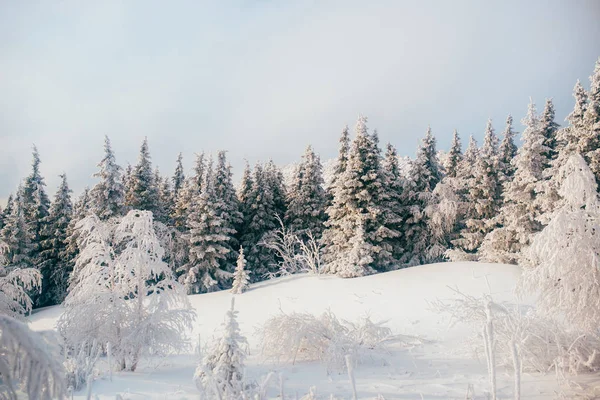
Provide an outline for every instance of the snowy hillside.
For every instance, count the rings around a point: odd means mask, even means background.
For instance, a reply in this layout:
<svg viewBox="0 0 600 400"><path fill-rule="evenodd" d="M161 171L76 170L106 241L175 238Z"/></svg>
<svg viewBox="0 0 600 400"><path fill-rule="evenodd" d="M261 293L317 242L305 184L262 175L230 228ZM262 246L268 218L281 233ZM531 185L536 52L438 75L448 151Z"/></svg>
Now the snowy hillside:
<svg viewBox="0 0 600 400"><path fill-rule="evenodd" d="M298 398L307 393L310 386L316 386L318 398L327 399L331 393L338 398L349 399L351 395L349 379L345 373L327 375L325 367L317 363L298 363L294 365L281 365L260 356L257 328L268 318L281 312L299 311L319 314L330 308L339 318L353 320L369 314L373 321L386 320L395 333L422 337L424 343L409 350L396 348L383 360L379 357L358 366L356 372L359 399L375 398L379 393L388 399L464 399L469 385L473 385L475 398L483 399L488 386L485 362L481 357L479 362L464 341L470 334L467 325L459 325L448 330L448 317L432 312L429 302L454 296L448 286L456 287L465 293L477 296L489 292L488 284L495 301L515 302L513 290L520 272L518 267L478 263L443 263L407 269L355 279L341 279L334 276L319 276L299 275L276 279L253 285L247 293L235 296L240 326L250 345L250 354L246 372L249 379L258 379L272 370L283 373L286 397L293 399L298 392ZM192 379L197 360L196 356L189 354L148 361L135 373L115 373L111 383L104 372L105 364L99 363L100 377L94 382L93 391L101 399L114 399L117 392L125 399L194 399L199 396ZM189 296L198 316L191 336L195 342L200 334L202 344L209 341L222 322L232 296L228 291ZM524 375L522 399L546 399L552 397L557 387L553 375ZM53 329L61 310L59 306L40 310L30 317L33 330ZM499 398L512 398L512 375L498 373ZM279 379L277 374L270 393L274 399L278 393ZM79 398L86 398L82 391Z"/></svg>

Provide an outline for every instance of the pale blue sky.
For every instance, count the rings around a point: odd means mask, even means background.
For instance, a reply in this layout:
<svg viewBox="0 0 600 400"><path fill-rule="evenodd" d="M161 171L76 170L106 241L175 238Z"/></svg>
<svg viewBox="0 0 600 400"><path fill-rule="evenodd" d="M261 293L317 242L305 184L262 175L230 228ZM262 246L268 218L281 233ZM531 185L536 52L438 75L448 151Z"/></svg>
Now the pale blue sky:
<svg viewBox="0 0 600 400"><path fill-rule="evenodd" d="M312 144L324 159L336 156L338 135L345 124L353 126L359 112L369 116L369 127L378 129L382 143L392 141L402 155L413 156L419 139L430 123L442 149L449 145L452 129L457 128L465 143L470 133L481 139L488 116L499 133L509 112L519 121L524 115L530 95L541 109L546 97L554 97L560 124L572 107L571 91L578 77L588 87L588 78L600 53L600 1L275 1L271 0L189 1L0 1L0 200L12 192L29 170L31 147L35 142L42 156L42 171L53 194L61 172L65 171L76 194L95 181L91 177L102 154L103 135L109 134L120 164L135 163L142 138L148 136L152 157L163 173L172 174L177 153L183 151L187 167L191 167L194 152L226 149L238 175L245 157L251 161L271 159L282 165L299 159L306 145Z"/></svg>

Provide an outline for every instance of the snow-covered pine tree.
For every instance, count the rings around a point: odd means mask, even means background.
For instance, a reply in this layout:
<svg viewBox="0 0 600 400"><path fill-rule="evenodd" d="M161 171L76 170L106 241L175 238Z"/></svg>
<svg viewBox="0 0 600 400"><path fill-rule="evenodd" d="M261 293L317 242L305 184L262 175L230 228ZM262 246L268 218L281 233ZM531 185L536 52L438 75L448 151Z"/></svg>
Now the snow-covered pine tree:
<svg viewBox="0 0 600 400"><path fill-rule="evenodd" d="M9 267L28 268L34 266L32 255L33 248L32 237L29 231L25 217L25 208L23 204L23 186L20 184L15 199L8 204L7 209L11 211L5 221L5 225L0 233L0 238L6 247L4 254L5 262Z"/></svg>
<svg viewBox="0 0 600 400"><path fill-rule="evenodd" d="M490 120L488 120L483 144L478 154L472 170L472 176L467 182L466 200L468 205L465 217L465 223L460 233L460 238L453 241L458 250L450 253L451 259L475 260L479 257L477 253L485 237L493 228L495 223L494 219L497 215L502 201L502 194L501 177L499 173L498 141Z"/></svg>
<svg viewBox="0 0 600 400"><path fill-rule="evenodd" d="M129 208L127 204L127 195L132 191L133 175L133 166L129 163L128 163L124 171L123 177L124 193L125 197L124 200L124 204L126 211L129 211Z"/></svg>
<svg viewBox="0 0 600 400"><path fill-rule="evenodd" d="M501 180L503 184L513 176L514 172L514 168L512 162L517 153L518 148L514 142L514 138L517 133L513 129L513 116L508 115L503 133L503 137L499 149L499 164Z"/></svg>
<svg viewBox="0 0 600 400"><path fill-rule="evenodd" d="M399 165L397 152L394 146L388 143L386 147L386 152L382 164L382 172L384 180L385 198L383 205L386 223L392 230L399 234L387 242L391 247L392 258L396 261L402 260L404 251L402 244L401 233L403 229L403 217L405 208L402 202L403 198L404 180Z"/></svg>
<svg viewBox="0 0 600 400"><path fill-rule="evenodd" d="M194 198L198 196L201 192L205 171L204 153L196 154L196 160L194 170L195 174L186 179L183 187L179 191L175 204L174 215L174 223L177 228L184 233L188 231L187 220L193 206Z"/></svg>
<svg viewBox="0 0 600 400"><path fill-rule="evenodd" d="M193 201L193 206L188 217L187 225L189 229L189 260L186 268L187 273L180 278L188 289L188 293L208 292L224 288L227 282L232 276L232 266L227 264L228 254L231 250L229 242L235 231L231 226L227 226L220 210L224 209L223 199L216 197L212 160L208 164L201 193L197 194Z"/></svg>
<svg viewBox="0 0 600 400"><path fill-rule="evenodd" d="M74 276L73 268L75 263L75 260L79 252L77 242L79 235L77 228L76 230L77 223L87 216L91 211L91 201L90 190L87 186L80 196L75 200L73 207L73 212L67 230L67 235L65 253L66 260L62 260L69 263L70 277L69 282L73 280Z"/></svg>
<svg viewBox="0 0 600 400"><path fill-rule="evenodd" d="M176 168L174 174L172 178L172 188L173 200L174 202L177 198L179 191L184 188L185 182L185 178L183 164L183 158L182 153L179 153L177 159L176 164Z"/></svg>
<svg viewBox="0 0 600 400"><path fill-rule="evenodd" d="M356 126L356 135L352 143L345 171L336 184L332 206L328 207L329 218L323 236L323 243L325 247L325 271L347 277L365 275L374 270L385 270L391 268L396 261L393 257L393 247L390 242L399 236L398 232L392 229L397 220L391 213L392 209L385 209L387 194L384 187L385 175L381 167L381 156L377 136L368 134L365 117L360 116ZM361 251L371 251L372 265L364 266L359 273L357 267L349 265L348 258L352 249L352 239L359 231L357 227L359 223L363 224L363 233L366 244ZM363 254L362 259L368 259L367 254Z"/></svg>
<svg viewBox="0 0 600 400"><path fill-rule="evenodd" d="M430 262L444 261L448 250L452 248L452 242L458 238L459 234L458 225L464 214L465 203L464 198L465 191L461 179L461 168L464 160L460 138L456 130L454 130L453 140L446 160L445 169L446 173L442 179L436 186L432 193L432 199L425 209L426 216L431 238L429 246L426 253ZM470 143L469 153L472 153L475 144Z"/></svg>
<svg viewBox="0 0 600 400"><path fill-rule="evenodd" d="M350 147L350 142L349 129L347 125L343 128L339 141L340 145L337 158L334 167L333 171L333 175L329 186L327 190L330 202L333 198L333 193L338 179L342 176L346 169Z"/></svg>
<svg viewBox="0 0 600 400"><path fill-rule="evenodd" d="M374 273L375 271L371 266L375 261L374 257L375 251L374 246L366 241L364 222L360 218L356 225L355 232L351 238L349 244L349 251L347 256L344 260L346 264L344 268L340 269L337 273L340 277L347 278L351 278L365 276Z"/></svg>
<svg viewBox="0 0 600 400"><path fill-rule="evenodd" d="M544 155L547 160L547 163L544 168L549 168L553 160L557 158L558 149L557 132L559 128L559 124L555 120L555 109L551 98L547 98L544 109L539 119L540 129L544 138L544 145L546 148Z"/></svg>
<svg viewBox="0 0 600 400"><path fill-rule="evenodd" d="M121 175L121 168L116 162L115 156L108 136L105 136L104 149L105 155L98 165L99 171L93 175L101 180L90 190L91 204L92 211L103 220L124 215L124 203L125 191Z"/></svg>
<svg viewBox="0 0 600 400"><path fill-rule="evenodd" d="M238 312L234 309L236 298L232 297L230 310L227 312L225 321L222 326L224 335L214 344L195 371L194 380L199 390L204 394L204 398L211 399L241 399L244 389L244 364L246 356L243 346L247 346L247 339L241 335L237 317Z"/></svg>
<svg viewBox="0 0 600 400"><path fill-rule="evenodd" d="M274 253L261 242L264 238L278 227L277 213L272 190L273 186L268 174L262 165L256 163L251 181L243 180L242 190L246 190L244 186L251 182L251 189L241 197L244 214L244 227L241 238L241 244L247 252L246 258L248 262L251 279L254 282L262 280L267 276L277 270L277 260Z"/></svg>
<svg viewBox="0 0 600 400"><path fill-rule="evenodd" d="M246 265L246 261L244 256L243 247L240 247L239 253L233 279L233 283L231 291L234 294L240 294L246 291L249 283L249 277L248 273L245 269Z"/></svg>
<svg viewBox="0 0 600 400"><path fill-rule="evenodd" d="M140 359L144 354L163 355L184 348L187 344L184 334L190 328L194 313L182 287L173 277L171 270L162 260L164 252L154 231L152 213L148 211L133 210L120 220L101 221L93 213L78 223L80 252L76 264L77 273L71 284L70 291L65 301L65 310L58 322L58 328L70 352L86 343L111 343L112 352L122 369L135 370Z"/></svg>
<svg viewBox="0 0 600 400"><path fill-rule="evenodd" d="M68 227L72 217L73 209L71 198L71 191L68 185L66 175L61 174L61 183L50 207L49 214L45 222L43 235L45 239L41 244L40 263L38 267L43 277L41 294L37 301L38 306L47 306L61 303L66 296L71 268L67 252L68 236Z"/></svg>
<svg viewBox="0 0 600 400"><path fill-rule="evenodd" d="M598 183L600 184L600 57L596 62L594 71L590 78L590 89L588 93L588 102L583 119L583 128L580 133L579 150L583 155L590 168L594 174Z"/></svg>
<svg viewBox="0 0 600 400"><path fill-rule="evenodd" d="M50 202L45 189L46 185L40 171L40 157L37 149L34 145L33 151L32 170L30 175L25 179L20 196L21 196L20 202L27 230L27 234L30 235L31 251L30 255L33 265L37 266L41 260L39 258L40 247L41 243L44 239L42 230L49 212Z"/></svg>
<svg viewBox="0 0 600 400"><path fill-rule="evenodd" d="M147 138L145 138L141 146L139 155L138 162L133 169L129 185L129 190L126 194L126 205L131 209L152 211L153 213L157 211L159 206L159 190L152 167Z"/></svg>
<svg viewBox="0 0 600 400"><path fill-rule="evenodd" d="M243 222L243 216L240 210L241 208L233 183L232 168L227 160L225 151L219 151L217 159L217 164L214 176L214 186L215 196L222 201L216 204L216 212L220 215L223 220L223 225L229 232L233 232L226 244L229 248L228 257L224 262L229 265L234 265L238 257L236 249L239 247L238 236L238 231Z"/></svg>
<svg viewBox="0 0 600 400"><path fill-rule="evenodd" d="M480 259L491 262L508 263L517 263L521 251L530 244L531 236L542 229L542 225L538 220L540 213L539 204L536 200L539 187L542 180L545 168L548 164L547 154L549 150L544 144L545 138L542 132L534 103L530 102L527 115L521 122L526 127L522 134L523 144L513 161L515 169L514 177L506 183L503 205L496 220L497 227L487 235L480 251Z"/></svg>
<svg viewBox="0 0 600 400"><path fill-rule="evenodd" d="M172 191L169 178L165 177L161 179L159 187L159 201L161 213L161 217L159 221L169 226L173 226L173 221L172 217L174 210L175 205L173 201L174 197Z"/></svg>
<svg viewBox="0 0 600 400"><path fill-rule="evenodd" d="M179 153L177 159L176 164L176 168L173 176L171 179L172 184L172 188L171 192L172 198L170 202L172 207L170 217L173 223L177 227L181 227L185 225L185 220L178 220L176 213L176 206L181 192L185 190L186 180L184 172L183 163L183 158L182 153Z"/></svg>
<svg viewBox="0 0 600 400"><path fill-rule="evenodd" d="M348 127L346 126L342 132L339 141L340 145L337 159L333 171L330 185L327 189L328 199L328 205L326 209L326 217L325 228L321 239L322 249L322 257L325 265L331 265L338 258L345 247L344 242L338 230L332 228L335 226L341 226L344 219L347 213L342 197L342 177L346 170L347 166L350 143ZM338 198L336 202L336 194ZM334 269L331 273L335 273Z"/></svg>
<svg viewBox="0 0 600 400"><path fill-rule="evenodd" d="M455 178L457 175L459 165L462 160L462 147L459 135L456 128L453 133L453 137L450 149L447 155L446 159L446 163L444 164L445 176L452 178Z"/></svg>
<svg viewBox="0 0 600 400"><path fill-rule="evenodd" d="M406 251L403 262L408 265L416 265L427 262L426 250L430 244L430 236L425 209L432 200L432 192L441 179L439 161L437 157L436 141L429 126L417 152L416 159L411 163L410 176L407 180L404 192L404 202L407 206L406 219L403 244Z"/></svg>
<svg viewBox="0 0 600 400"><path fill-rule="evenodd" d="M0 233L2 229L5 226L6 222L11 214L14 206L14 197L12 193L10 193L7 199L6 207L2 210L2 226L0 229Z"/></svg>
<svg viewBox="0 0 600 400"><path fill-rule="evenodd" d="M315 154L311 146L308 146L296 171L294 178L293 183L288 192L288 208L285 217L285 222L289 230L303 240L307 240L309 232L316 240L320 239L324 226L323 224L326 218L325 209L327 200L322 173L322 168L319 156Z"/></svg>
<svg viewBox="0 0 600 400"><path fill-rule="evenodd" d="M474 179L474 172L479 156L479 150L477 142L471 134L469 139L469 143L465 151L462 161L458 164L457 176L453 181L454 191L456 196L457 206L456 225L450 248L446 252L446 257L453 261L458 261L468 259L471 257L468 252L472 252L471 248L470 237L462 237L462 233L467 231L467 227L466 222L470 217L472 210L469 200L469 192Z"/></svg>
<svg viewBox="0 0 600 400"><path fill-rule="evenodd" d="M600 200L597 193L597 185L593 174L581 154L574 153L560 171L562 184L560 194L564 201L560 208L556 210L549 224L538 234L534 236L530 247L525 250L523 259L526 265L521 282L521 291L529 295L532 291L538 294L537 301L537 310L545 315L559 315L581 330L597 336L600 320L600 237Z"/></svg>
<svg viewBox="0 0 600 400"><path fill-rule="evenodd" d="M266 178L266 182L269 187L273 197L273 203L275 214L283 219L287 209L287 200L286 189L284 181L284 177L282 171L274 164L273 160L270 160L264 167L264 171Z"/></svg>

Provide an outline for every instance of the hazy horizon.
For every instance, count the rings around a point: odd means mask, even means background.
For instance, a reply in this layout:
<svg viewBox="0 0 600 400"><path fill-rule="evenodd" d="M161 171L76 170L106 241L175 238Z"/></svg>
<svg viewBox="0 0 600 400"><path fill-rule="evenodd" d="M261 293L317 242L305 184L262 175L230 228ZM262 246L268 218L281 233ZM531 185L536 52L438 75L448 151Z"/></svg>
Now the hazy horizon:
<svg viewBox="0 0 600 400"><path fill-rule="evenodd" d="M500 135L507 115L512 113L519 133L530 96L541 111L546 97L553 97L560 125L573 107L572 89L578 78L586 88L600 51L600 1L569 1L442 2L411 2L305 1L281 4L269 1L240 1L228 3L183 1L172 4L150 2L3 2L0 11L0 204L30 171L32 144L38 147L50 196L58 184L58 175L64 171L75 194L95 182L92 177L103 154L104 134L110 136L119 165L135 164L142 139L147 135L153 162L166 175L172 175L178 153L183 152L187 173L193 164L194 152L226 150L238 176L244 161L273 160L281 166L297 161L310 143L325 161L336 156L340 132L346 123L352 129L359 114L367 115L370 129L377 129L382 143L390 142L398 148L399 155L412 157L429 124L442 150L449 148L453 128L459 130L464 146L472 133L480 142L489 117Z"/></svg>

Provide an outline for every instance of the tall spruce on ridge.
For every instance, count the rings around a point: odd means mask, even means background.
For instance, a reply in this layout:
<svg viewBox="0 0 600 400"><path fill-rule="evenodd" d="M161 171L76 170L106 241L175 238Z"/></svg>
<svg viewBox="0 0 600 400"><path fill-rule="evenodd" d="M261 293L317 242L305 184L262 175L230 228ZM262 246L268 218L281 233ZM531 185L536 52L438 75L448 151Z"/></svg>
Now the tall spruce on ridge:
<svg viewBox="0 0 600 400"><path fill-rule="evenodd" d="M453 137L450 149L447 156L446 161L444 165L445 175L451 178L455 178L457 174L459 165L462 159L462 147L461 143L460 138L456 129L453 132Z"/></svg>
<svg viewBox="0 0 600 400"><path fill-rule="evenodd" d="M123 216L125 211L124 203L125 193L125 189L122 178L121 173L122 168L117 164L108 136L105 136L104 147L105 154L103 159L98 163L99 171L93 175L101 180L90 190L91 204L92 211L101 219L106 220L113 217Z"/></svg>
<svg viewBox="0 0 600 400"><path fill-rule="evenodd" d="M264 167L264 172L266 176L266 182L269 186L273 197L274 212L279 218L284 219L287 208L287 197L283 174L281 170L274 164L273 160L270 160Z"/></svg>
<svg viewBox="0 0 600 400"><path fill-rule="evenodd" d="M217 196L215 190L215 178L213 172L213 163L211 159L208 163L201 192L195 194L192 208L188 217L187 224L189 228L189 263L184 281L190 293L208 292L224 288L227 282L232 276L233 267L227 262L230 258L231 246L229 242L232 238L235 231L225 219L221 211L225 208L223 199Z"/></svg>
<svg viewBox="0 0 600 400"><path fill-rule="evenodd" d="M247 252L246 259L248 263L251 281L256 282L264 279L277 270L277 260L272 251L262 244L263 239L278 227L276 206L275 205L271 182L269 182L269 174L261 164L256 164L251 179L247 174L249 169L245 170L241 191L241 197L244 220L240 243Z"/></svg>
<svg viewBox="0 0 600 400"><path fill-rule="evenodd" d="M398 234L385 219L388 215L385 211L384 176L380 164L381 157L376 135L369 135L365 117L361 116L357 121L355 138L352 142L345 171L338 179L335 185L333 203L328 209L329 219L323 237L326 259L326 271L345 277L355 277L369 274L376 270L384 270L390 268L394 263L392 246L388 243L391 238L395 238ZM350 265L350 259L359 254L361 258L360 268L355 265Z"/></svg>
<svg viewBox="0 0 600 400"><path fill-rule="evenodd" d="M91 213L91 202L90 189L86 186L82 193L78 196L73 205L73 210L70 222L67 228L65 255L66 260L62 260L68 263L70 269L69 286L71 285L71 282L75 280L76 271L74 271L75 261L80 249L77 244L80 234L76 224Z"/></svg>
<svg viewBox="0 0 600 400"><path fill-rule="evenodd" d="M205 171L204 153L196 154L196 159L194 169L195 174L187 178L183 186L179 189L173 214L174 224L181 232L188 232L187 220L192 207L194 198L201 193Z"/></svg>
<svg viewBox="0 0 600 400"><path fill-rule="evenodd" d="M67 252L68 238L68 228L72 217L73 209L71 198L71 190L68 185L66 175L61 174L61 183L56 193L44 225L44 234L45 240L41 243L40 262L39 268L42 275L42 287L41 294L38 300L38 306L60 304L66 296L70 273L72 269Z"/></svg>
<svg viewBox="0 0 600 400"><path fill-rule="evenodd" d="M408 265L417 265L426 262L426 251L430 242L425 210L432 198L433 191L441 179L441 175L436 147L436 140L432 132L429 126L418 148L416 159L411 163L410 176L406 183L406 187L404 191L404 203L407 204L404 237L405 258L401 261Z"/></svg>
<svg viewBox="0 0 600 400"><path fill-rule="evenodd" d="M141 146L137 164L133 168L130 179L128 192L126 194L126 204L130 209L145 210L155 213L158 209L159 205L159 191L152 167L147 138L145 138Z"/></svg>
<svg viewBox="0 0 600 400"><path fill-rule="evenodd" d="M41 241L44 240L43 229L46 218L49 213L50 201L46 193L44 180L40 172L40 157L37 149L34 145L33 149L32 170L30 175L26 178L23 184L19 202L21 206L26 227L27 234L30 236L31 250L31 260L34 266L37 266L39 262L39 254Z"/></svg>
<svg viewBox="0 0 600 400"><path fill-rule="evenodd" d="M403 203L404 178L402 176L398 160L398 155L396 149L391 143L386 144L386 152L382 164L382 171L384 178L384 186L386 193L384 207L385 219L390 228L399 234L389 241L393 260L396 262L403 258L404 249L402 246L402 241L401 234L403 227L404 204Z"/></svg>
<svg viewBox="0 0 600 400"><path fill-rule="evenodd" d="M549 149L545 144L546 139L541 129L534 102L529 103L527 115L521 122L526 127L522 134L523 143L514 160L515 173L512 179L506 185L503 204L497 219L499 226L487 235L480 251L480 258L485 261L517 264L521 251L530 244L531 236L542 229L542 225L538 220L541 213L536 198L548 161L547 156Z"/></svg>
<svg viewBox="0 0 600 400"><path fill-rule="evenodd" d="M513 129L513 117L508 114L505 127L503 133L503 137L499 149L499 166L501 175L501 179L503 183L510 179L514 174L514 168L512 161L517 153L518 148L514 142L514 138L517 133Z"/></svg>
<svg viewBox="0 0 600 400"><path fill-rule="evenodd" d="M9 196L9 202L6 209L11 212L7 216L4 227L0 233L0 237L7 247L4 254L6 263L8 267L29 268L33 266L32 253L34 244L32 242L25 217L25 209L23 203L23 187L21 184L13 201Z"/></svg>
<svg viewBox="0 0 600 400"><path fill-rule="evenodd" d="M557 158L558 148L557 132L559 128L559 124L555 120L555 112L554 105L551 98L546 100L544 109L539 119L540 129L544 138L544 145L547 149L544 154L547 161L545 168L550 167L552 161Z"/></svg>
<svg viewBox="0 0 600 400"><path fill-rule="evenodd" d="M173 177L171 178L172 186L171 193L172 197L170 201L172 207L170 217L172 222L176 227L180 227L184 226L185 222L182 218L179 219L176 213L177 209L177 204L180 194L185 188L186 180L184 172L183 163L183 158L182 153L179 153L177 158L175 171Z"/></svg>
<svg viewBox="0 0 600 400"><path fill-rule="evenodd" d="M241 206L237 196L233 181L232 167L227 160L225 151L219 151L218 153L216 169L214 175L214 186L215 196L220 200L217 204L216 211L224 221L224 226L231 232L230 238L225 245L229 247L227 265L233 265L237 260L237 253L236 249L239 247L238 234L238 230L243 222L243 216L240 210Z"/></svg>
<svg viewBox="0 0 600 400"><path fill-rule="evenodd" d="M583 155L590 168L594 174L599 185L597 190L600 190L600 57L596 62L594 71L590 78L590 89L588 93L588 103L583 118L583 125L581 130L579 144L579 150Z"/></svg>
<svg viewBox="0 0 600 400"><path fill-rule="evenodd" d="M319 156L315 154L311 146L308 146L296 171L292 185L288 192L288 208L285 217L285 221L288 228L302 239L307 239L309 232L316 240L320 239L324 226L327 197L323 184L322 167Z"/></svg>

